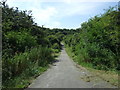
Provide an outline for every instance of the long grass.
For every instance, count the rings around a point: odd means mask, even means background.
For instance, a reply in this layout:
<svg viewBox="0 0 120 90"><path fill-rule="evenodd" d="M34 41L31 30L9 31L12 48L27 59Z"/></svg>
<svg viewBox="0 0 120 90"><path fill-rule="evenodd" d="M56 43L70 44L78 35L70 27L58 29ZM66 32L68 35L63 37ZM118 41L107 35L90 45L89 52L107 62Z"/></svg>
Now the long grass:
<svg viewBox="0 0 120 90"><path fill-rule="evenodd" d="M2 61L3 69L3 74L2 72L3 76L2 83L3 83L3 87L7 87L7 88L11 87L24 88L27 84L31 83L29 81L30 77L35 77L39 74L47 69L49 63L51 63L54 59L52 55L51 49L50 49L46 47L38 46L40 47L34 48L32 49L23 53L18 54L16 55L12 58L4 59L4 57Z"/></svg>
<svg viewBox="0 0 120 90"><path fill-rule="evenodd" d="M72 48L67 45L66 44L66 49L65 47L66 51L70 57L71 58L72 58L74 62L75 62L83 67L84 67L94 75L101 78L102 79L106 81L115 86L119 86L118 83L119 83L118 80L118 75L119 77L118 71L114 71L113 69L113 71L109 70L110 71L102 70L94 69L93 65L89 63L81 62L80 61L81 58L77 56L72 52Z"/></svg>

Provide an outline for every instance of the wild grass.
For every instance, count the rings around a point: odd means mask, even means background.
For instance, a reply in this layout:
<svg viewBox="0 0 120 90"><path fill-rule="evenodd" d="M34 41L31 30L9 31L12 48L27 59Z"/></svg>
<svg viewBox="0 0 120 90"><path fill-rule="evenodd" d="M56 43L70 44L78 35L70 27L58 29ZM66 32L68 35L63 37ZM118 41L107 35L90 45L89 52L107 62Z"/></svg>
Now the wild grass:
<svg viewBox="0 0 120 90"><path fill-rule="evenodd" d="M111 71L99 70L91 68L88 68L87 66L87 70L89 70L92 74L97 76L101 78L106 81L115 86L118 86L119 81L118 80L118 74L119 76L118 72L114 71Z"/></svg>
<svg viewBox="0 0 120 90"><path fill-rule="evenodd" d="M3 76L2 83L3 83L3 87L5 87L9 88L9 87L13 88L17 87L18 88L24 88L29 85L30 81L31 83L31 78L34 78L46 70L47 70L48 66L48 64L50 64L54 59L55 58L51 55L51 51L50 49L45 47L40 46L36 48L34 48L32 49L23 53L21 53L18 55L16 55L12 58L8 58L7 60L3 58L2 62L3 68L3 74L2 72Z"/></svg>
<svg viewBox="0 0 120 90"><path fill-rule="evenodd" d="M65 47L66 51L70 57L71 58L72 58L74 62L75 60L75 62L83 67L84 67L94 75L92 76L96 76L99 77L104 80L115 86L118 86L118 82L119 84L118 79L118 74L119 76L118 71L110 70L102 70L94 69L93 65L89 63L82 62L78 62L81 60L78 60L82 58L76 56L72 51L72 48L67 46L66 44L66 49Z"/></svg>

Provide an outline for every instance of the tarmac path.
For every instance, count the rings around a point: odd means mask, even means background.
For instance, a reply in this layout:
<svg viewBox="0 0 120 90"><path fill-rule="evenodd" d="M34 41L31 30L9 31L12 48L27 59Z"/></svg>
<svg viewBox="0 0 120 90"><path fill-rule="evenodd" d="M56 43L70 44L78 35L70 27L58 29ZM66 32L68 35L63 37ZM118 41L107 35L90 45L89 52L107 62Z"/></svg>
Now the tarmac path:
<svg viewBox="0 0 120 90"><path fill-rule="evenodd" d="M66 52L64 46L63 48L60 55L57 59L55 63L45 72L38 77L33 82L28 88L116 88L108 83L109 82L104 81L101 79L97 77L92 76L90 72L89 72L85 69L81 67L81 68L76 67L76 65L69 57Z"/></svg>

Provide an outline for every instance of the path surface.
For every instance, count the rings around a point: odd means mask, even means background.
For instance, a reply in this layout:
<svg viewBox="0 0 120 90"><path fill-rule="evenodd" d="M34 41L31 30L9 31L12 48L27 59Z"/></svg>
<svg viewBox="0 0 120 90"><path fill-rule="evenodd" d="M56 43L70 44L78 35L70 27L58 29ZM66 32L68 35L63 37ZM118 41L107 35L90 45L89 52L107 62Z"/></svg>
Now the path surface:
<svg viewBox="0 0 120 90"><path fill-rule="evenodd" d="M113 87L113 86L102 80L98 78L91 79L90 77L92 77L90 73L86 70L82 69L76 67L75 63L70 59L66 52L64 48L63 49L60 56L58 57L57 62L54 63L52 67L45 72L37 78L33 82L28 88L106 88L110 87L109 88Z"/></svg>

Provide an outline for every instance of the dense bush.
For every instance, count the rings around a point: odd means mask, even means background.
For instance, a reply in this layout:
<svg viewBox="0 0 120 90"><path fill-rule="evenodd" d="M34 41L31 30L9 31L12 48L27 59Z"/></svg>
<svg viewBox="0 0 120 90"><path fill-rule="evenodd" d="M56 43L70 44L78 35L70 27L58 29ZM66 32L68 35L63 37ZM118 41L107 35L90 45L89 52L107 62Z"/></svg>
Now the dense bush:
<svg viewBox="0 0 120 90"><path fill-rule="evenodd" d="M32 74L34 76L34 74L31 73L34 73L36 71L31 69L35 68L33 67L38 68L36 67L41 67L45 66L50 63L53 61L51 60L55 60L54 59L51 54L51 50L45 47L38 46L40 47L34 48L32 49L23 53L18 54L11 58L5 59L3 58L2 62L4 63L2 65L3 69L2 73L3 75L3 79L2 77L3 81L3 85L10 80L15 78L15 77L20 75L21 74L27 69L27 73L31 74L30 75Z"/></svg>
<svg viewBox="0 0 120 90"><path fill-rule="evenodd" d="M39 26L37 26L37 24L33 22L33 17L32 19L31 11L21 11L17 9L19 8L13 9L15 8L9 8L9 6L5 4L5 2L1 3L3 4L0 8L2 8L2 30L2 49L3 47L2 54L2 83L3 87L13 87L18 86L20 85L15 85L20 83L17 82L21 81L19 82L23 83L24 79L23 81L22 75L25 75L27 79L32 76L37 76L35 75L40 73L38 72L42 72L40 68L39 70L40 67L44 68L50 63L54 60L53 53L53 49L60 51L60 41L58 41L56 37L48 38L48 33L50 32L44 29L47 29ZM25 86L22 84L23 86L21 86L19 87L23 87ZM53 45L55 46L52 46Z"/></svg>
<svg viewBox="0 0 120 90"><path fill-rule="evenodd" d="M4 40L5 40L4 44L6 45L3 47L7 49L12 48L14 54L15 53L20 52L24 52L26 48L27 49L31 49L29 48L34 47L37 45L36 38L32 36L27 32L19 32L9 31L11 32L7 32L4 36Z"/></svg>
<svg viewBox="0 0 120 90"><path fill-rule="evenodd" d="M9 8L9 6L5 4L5 1L2 6L0 6L1 9L2 7L2 37L2 45L3 50L2 55L2 71L3 76L2 78L3 82L2 82L4 87L14 87L16 82L22 81L21 75L25 75L27 77L36 75L41 69L38 68L42 67L46 66L54 60L53 56L54 51L56 53L60 52L61 48L61 42L63 39L66 45L66 46L70 47L73 53L77 56L77 60L79 64L83 63L87 63L91 64L94 68L101 69L105 69L107 70L112 69L119 70L120 68L119 64L120 62L120 58L119 54L120 50L120 22L118 18L120 18L120 12L113 9L112 7L103 14L98 16L96 16L88 20L88 22L84 22L81 26L81 28L75 29L60 29L56 28L52 29L47 28L38 26L37 25L34 21L30 11L21 11L17 9L19 8L13 9L15 8ZM19 87L23 87L25 86L21 86Z"/></svg>
<svg viewBox="0 0 120 90"><path fill-rule="evenodd" d="M119 54L120 50L120 41L119 43L120 35L120 25L118 20L117 19L120 14L120 12L119 11L115 11L114 8L110 8L110 9L106 11L103 15L96 16L88 20L88 22L84 22L81 26L81 29L79 29L79 33L77 33L70 35L66 36L65 40L64 41L67 46L72 48L72 52L77 56L79 64L80 63L91 63L93 67L99 69L103 69L107 70L112 69L118 70L120 69L119 65L120 61L119 57L120 58Z"/></svg>

